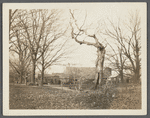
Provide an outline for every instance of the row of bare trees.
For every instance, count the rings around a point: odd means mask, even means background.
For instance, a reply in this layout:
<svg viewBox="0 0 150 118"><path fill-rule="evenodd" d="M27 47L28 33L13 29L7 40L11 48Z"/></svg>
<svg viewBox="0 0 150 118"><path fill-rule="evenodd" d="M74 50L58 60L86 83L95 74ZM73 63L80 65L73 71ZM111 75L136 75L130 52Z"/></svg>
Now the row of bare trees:
<svg viewBox="0 0 150 118"><path fill-rule="evenodd" d="M10 10L9 13L9 38L10 46L9 48L11 53L15 53L18 57L19 66L11 59L13 57L10 57L10 65L20 78L20 82L22 83L23 77L24 79L27 74L30 65L32 76L31 74L31 83L35 83L35 75L36 69L37 67L40 71L42 76L41 81L41 85L43 83L42 78L44 78L44 73L47 68L64 58L67 52L65 48L64 48L68 39L65 36L66 30L67 32L67 27L62 24L63 20L61 17L62 11L53 9L51 10L40 9L24 10L17 9L15 10Z"/></svg>
<svg viewBox="0 0 150 118"><path fill-rule="evenodd" d="M129 70L133 75L134 80L138 81L140 77L140 55L141 47L140 43L141 39L141 24L139 13L137 10L136 13L131 13L127 21L123 21L117 20L119 22L114 22L108 19L104 24L103 28L99 25L97 25L93 34L89 33L89 29L87 28L86 24L87 13L84 18L78 20L78 11L76 14L76 10L69 10L70 14L70 28L66 27L63 21L62 15L62 11L53 9L51 10L40 9L24 10L17 9L15 10L9 10L9 32L10 52L18 56L18 63L10 58L10 65L13 70L17 73L20 78L20 82L28 72L30 68L32 73L31 80L33 84L35 81L35 72L37 67L40 71L43 79L44 77L44 73L46 69L62 59L63 59L68 51L64 49L67 42L66 32L70 31L71 37L73 39L80 44L84 44L95 47L97 50L97 57L95 65L96 67L96 74L97 76L95 88L100 84L103 77L103 73L104 61L105 60L109 61L113 66L112 67L118 72L120 76L122 81L125 74L125 70ZM108 46L111 50L110 53L106 52ZM112 41L114 43L108 43Z"/></svg>
<svg viewBox="0 0 150 118"><path fill-rule="evenodd" d="M100 25L96 26L95 30L93 34L87 32L89 30L86 25L85 27L86 21L86 14L84 20L82 19L78 19L77 20L78 16L75 10L70 10L71 18L70 25L72 30L71 31L71 35L74 40L81 45L81 44L85 44L90 46L94 46L97 50L96 68L97 72L96 83L95 88L97 88L97 85L100 84L103 76L104 59L110 62L110 66L114 69L113 70L117 71L120 77L122 82L123 82L125 74L126 76L128 74L124 71L130 71L130 75L132 75L132 80L137 83L140 79L140 55L141 47L140 43L141 39L141 19L138 11L130 13L128 18L126 21L122 20L120 24L120 19L116 19L117 22L114 22L108 19L107 18L102 28L101 27ZM79 37L83 37L94 39L93 41L89 40L84 40ZM111 49L110 53L106 53L106 48L107 44L110 49ZM111 43L108 42L113 42Z"/></svg>
<svg viewBox="0 0 150 118"><path fill-rule="evenodd" d="M114 50L114 47L107 42L111 48L113 52L113 54L111 54L107 55L107 59L113 64L114 64L115 69L117 70L120 76L122 81L123 81L123 77L128 73L125 73L126 70L130 71L130 75L132 75L132 81L137 82L140 80L140 76L141 76L140 72L141 66L141 59L140 55L141 49L141 19L139 15L139 11L134 12L136 13L131 12L130 14L129 12L129 16L127 20L128 21L122 21L120 24L120 21L117 23L116 24L109 20L110 26L110 28L106 28L105 32L103 33L114 41L117 48L117 50ZM108 40L110 40L109 38Z"/></svg>

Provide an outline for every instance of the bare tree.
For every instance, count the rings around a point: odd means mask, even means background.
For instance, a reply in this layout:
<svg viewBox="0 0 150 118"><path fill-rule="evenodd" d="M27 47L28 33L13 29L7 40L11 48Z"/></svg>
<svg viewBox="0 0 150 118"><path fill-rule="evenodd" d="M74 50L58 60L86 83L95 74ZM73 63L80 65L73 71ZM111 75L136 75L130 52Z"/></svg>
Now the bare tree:
<svg viewBox="0 0 150 118"><path fill-rule="evenodd" d="M124 75L123 77L124 73L124 69L126 69L125 63L127 59L124 55L123 52L122 46L121 46L117 44L116 45L116 50L107 40L107 43L110 47L112 51L111 50L110 54L106 54L106 61L107 59L110 63L110 65L111 65L113 70L117 72L121 79L121 82L123 82L124 78L123 80Z"/></svg>
<svg viewBox="0 0 150 118"><path fill-rule="evenodd" d="M16 78L18 82L18 78L20 74L19 68L19 64L16 62L20 62L18 60L16 61L12 61L11 59L11 62L9 58L9 71L10 69L9 75L14 78L15 76L15 80ZM10 79L12 79L11 77Z"/></svg>
<svg viewBox="0 0 150 118"><path fill-rule="evenodd" d="M34 83L35 81L35 73L37 62L42 56L43 53L39 53L41 48L41 43L42 45L43 41L42 39L47 39L51 37L49 32L51 32L51 28L52 28L55 22L55 20L57 20L59 19L60 11L56 10L42 10L40 9L36 10L32 9L34 10L27 10L27 15L18 17L20 18L20 25L24 31L23 33L25 38L27 39L28 43L28 47L30 51L30 54L32 62L32 72L31 83ZM53 33L55 33L54 31Z"/></svg>
<svg viewBox="0 0 150 118"><path fill-rule="evenodd" d="M14 36L12 31L16 26L16 21L17 17L18 9L12 10L11 8L9 11L9 38L10 42L11 40Z"/></svg>
<svg viewBox="0 0 150 118"><path fill-rule="evenodd" d="M9 37L10 45L11 45L9 49L11 53L13 53L17 54L18 58L19 58L18 63L17 65L16 61L12 61L12 59L8 60L10 61L10 66L12 66L16 71L19 75L20 81L22 83L23 78L25 75L27 69L30 63L30 57L28 48L27 43L22 34L22 29L18 26L19 22L18 17L19 12L16 8L16 10L10 10L9 13L10 16L9 21L10 19L9 28Z"/></svg>
<svg viewBox="0 0 150 118"><path fill-rule="evenodd" d="M26 13L25 10L13 9L15 10L11 9L9 11L9 43L10 45L9 50L12 46L14 41L15 43L16 39L15 36L16 38L16 30L20 30L20 28L18 27L20 27L19 23L20 23L19 19L19 15L24 16L25 16Z"/></svg>
<svg viewBox="0 0 150 118"><path fill-rule="evenodd" d="M105 57L105 52L106 52L105 48L102 43L100 43L99 39L98 39L96 34L95 33L92 35L88 34L87 31L88 30L83 29L83 28L85 21L85 20L84 20L82 25L80 27L77 23L77 19L75 18L74 11L72 11L70 10L71 17L73 20L73 22L70 22L70 25L72 29L71 35L73 39L75 39L76 42L80 44L85 44L90 46L94 46L97 50L96 68L97 74L95 74L99 76L97 76L97 80L96 83L95 88L97 88L97 85L100 84L103 76L103 68ZM78 37L83 35L83 34L89 37L90 38L94 39L95 43L90 42L82 40L82 41L78 39ZM86 17L84 18L86 19Z"/></svg>
<svg viewBox="0 0 150 118"><path fill-rule="evenodd" d="M129 60L132 66L132 68L131 70L134 74L134 80L137 81L139 80L140 76L140 52L141 48L140 44L141 36L141 28L140 24L141 22L140 18L139 13L137 10L135 14L133 13L130 14L130 18L127 20L130 22L125 22L121 28L121 24L115 25L111 20L110 23L112 27L109 29L107 28L105 33L110 37L113 39L114 39L121 45L123 52L123 53Z"/></svg>
<svg viewBox="0 0 150 118"><path fill-rule="evenodd" d="M41 69L39 66L37 66L41 73L41 85L42 87L44 76L45 70L50 67L50 66L59 64L65 57L66 59L66 55L67 55L69 51L65 50L65 45L67 41L68 40L63 39L65 40L60 39L59 41L59 37L63 36L64 34L63 32L60 36L57 34L58 37L56 37L50 40L51 41L46 41L48 42L43 44L45 45L42 45L40 49L42 57L41 55L41 57L38 62L39 65L41 65ZM54 42L57 40L57 43Z"/></svg>
<svg viewBox="0 0 150 118"><path fill-rule="evenodd" d="M25 81L25 76L28 74L30 69L29 70L30 65L30 61L31 63L29 56L27 57L25 56L25 52L24 50L22 54L23 58L17 58L19 57L15 58L13 58L15 57L11 55L9 61L9 67L11 68L11 72L13 72L16 77L20 79L18 79L19 81L17 82L22 83L23 81L24 79ZM16 55L20 57L21 53L15 53L12 51L9 52L12 53L15 55L18 54Z"/></svg>

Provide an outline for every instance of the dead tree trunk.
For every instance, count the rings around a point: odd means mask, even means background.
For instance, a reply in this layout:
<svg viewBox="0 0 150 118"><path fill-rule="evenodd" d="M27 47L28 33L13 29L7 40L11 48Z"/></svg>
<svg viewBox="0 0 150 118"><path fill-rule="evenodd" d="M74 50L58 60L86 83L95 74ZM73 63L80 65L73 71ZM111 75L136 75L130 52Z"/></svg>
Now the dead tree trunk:
<svg viewBox="0 0 150 118"><path fill-rule="evenodd" d="M74 23L71 23L70 21L70 25L72 29L71 35L74 40L75 38L75 41L81 45L82 44L90 45L91 46L95 46L93 47L97 48L97 53L96 68L96 77L97 75L96 80L95 89L97 89L98 84L100 84L103 77L103 70L105 55L105 47L101 44L103 43L100 43L98 38L97 38L96 34L91 35L87 34L87 30L83 29L82 28L84 24L84 22L81 26L81 27L78 26L77 21L74 16L73 11L72 13L70 9L70 13L72 18L74 22ZM78 40L78 36L79 37L83 34L89 37L89 38L93 38L95 41L95 43L90 42L86 41L82 40L84 41ZM74 24L75 27L73 27L73 24ZM78 29L78 33L77 31Z"/></svg>
<svg viewBox="0 0 150 118"><path fill-rule="evenodd" d="M100 84L101 86L101 81L103 77L103 71L105 56L105 52L106 52L105 48L102 44L98 42L98 40L95 35L89 37L93 37L95 39L96 43L92 43L84 41L80 41L75 38L75 41L81 44L84 44L93 46L97 48L97 53L96 68L96 74L97 78L96 76L96 82L95 89L97 89L97 85Z"/></svg>
<svg viewBox="0 0 150 118"><path fill-rule="evenodd" d="M97 54L96 67L96 72L97 78L96 76L96 81L95 90L97 87L99 83L100 85L103 77L103 69L104 61L105 53L105 49L103 48L97 48Z"/></svg>

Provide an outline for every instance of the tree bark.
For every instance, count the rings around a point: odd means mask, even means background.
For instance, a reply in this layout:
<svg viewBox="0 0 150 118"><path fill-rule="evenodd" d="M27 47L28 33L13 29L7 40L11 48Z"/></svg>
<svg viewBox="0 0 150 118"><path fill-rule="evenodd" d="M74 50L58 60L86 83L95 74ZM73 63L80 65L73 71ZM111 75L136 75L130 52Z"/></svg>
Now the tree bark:
<svg viewBox="0 0 150 118"><path fill-rule="evenodd" d="M124 82L123 77L123 66L124 66L122 58L122 47L119 53L121 54L119 54L120 58L120 65L121 63L120 68L120 74L121 82L123 83Z"/></svg>
<svg viewBox="0 0 150 118"><path fill-rule="evenodd" d="M136 62L136 69L134 75L134 82L139 82L140 76L140 64L138 60Z"/></svg>
<svg viewBox="0 0 150 118"><path fill-rule="evenodd" d="M139 54L139 50L140 50L138 45L138 41L136 39L136 47L135 45L136 49L136 65L135 78L137 81L138 83L140 76L140 72L139 74L140 70L140 63ZM136 38L136 37L135 36L135 38Z"/></svg>
<svg viewBox="0 0 150 118"><path fill-rule="evenodd" d="M120 76L122 84L124 82L123 77L123 70L121 68L120 72Z"/></svg>
<svg viewBox="0 0 150 118"><path fill-rule="evenodd" d="M35 62L36 61L32 60L33 64L32 62L32 70L31 83L34 84L35 82L35 69L36 67Z"/></svg>
<svg viewBox="0 0 150 118"><path fill-rule="evenodd" d="M96 62L96 72L97 72L96 76L97 74L96 81L95 89L97 89L98 84L101 85L101 83L103 76L103 69L104 63L105 53L105 49L99 49L98 47L97 51L97 55L98 55Z"/></svg>
<svg viewBox="0 0 150 118"><path fill-rule="evenodd" d="M19 62L20 66L19 64L20 68L20 83L22 83L23 77L23 67L24 69L23 65L24 67L23 59L23 55L22 50L18 51L20 52L19 56L19 60L20 64Z"/></svg>
<svg viewBox="0 0 150 118"><path fill-rule="evenodd" d="M27 86L27 76L25 76L25 83Z"/></svg>
<svg viewBox="0 0 150 118"><path fill-rule="evenodd" d="M45 65L43 64L45 64L44 57L44 53L43 51L42 58L42 68L41 72L40 85L38 86L43 86L44 74L45 69Z"/></svg>
<svg viewBox="0 0 150 118"><path fill-rule="evenodd" d="M22 75L23 77L22 70L20 73L20 84L22 84L22 79L23 79Z"/></svg>
<svg viewBox="0 0 150 118"><path fill-rule="evenodd" d="M44 67L42 67L41 76L40 86L43 86L44 74L44 69L45 71Z"/></svg>

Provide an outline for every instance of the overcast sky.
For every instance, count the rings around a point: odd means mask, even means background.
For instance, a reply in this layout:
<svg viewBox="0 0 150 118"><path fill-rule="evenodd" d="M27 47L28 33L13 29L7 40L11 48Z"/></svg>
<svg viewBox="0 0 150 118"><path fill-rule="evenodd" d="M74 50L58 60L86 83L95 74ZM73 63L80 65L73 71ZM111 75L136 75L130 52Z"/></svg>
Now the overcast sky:
<svg viewBox="0 0 150 118"><path fill-rule="evenodd" d="M81 23L82 25L82 22L85 16L86 11L87 12L87 16L85 26L89 26L90 24L91 31L90 29L88 33L94 33L98 25L101 26L101 23L107 19L109 18L110 19L114 22L118 22L117 21L119 18L123 20L127 18L129 14L129 11L133 11L133 12L137 10L142 11L142 5L137 3L129 4L121 3L123 4L93 4L82 6L82 5L77 7L76 11L79 11L78 17L77 21L79 18L81 22L77 22L80 24ZM66 61L62 63L68 64L69 62L71 66L75 66L90 67L95 67L96 52L96 48L95 48L91 46L84 45L80 45L77 43L72 39L70 39L70 44L71 44L75 45L72 47L76 50L70 56L71 58L66 59ZM65 66L52 66L50 72L63 72L65 68ZM67 8L64 14L69 17L69 13ZM109 47L105 49L108 53L110 51ZM103 66L108 66L107 62L105 60L105 65ZM86 39L89 41L95 41L92 39ZM110 40L108 41L111 43L112 43ZM102 28L105 26L100 27ZM103 41L104 40L100 41L103 42ZM104 44L105 46L105 41Z"/></svg>
<svg viewBox="0 0 150 118"><path fill-rule="evenodd" d="M53 9L62 9L64 10L64 14L62 14L66 20L63 22L67 24L69 22L70 18L69 9L75 9L77 12L76 17L77 15L77 21L79 24L80 25L84 19L85 17L86 12L87 14L87 19L86 17L85 27L87 27L88 31L89 34L93 34L98 26L100 30L103 30L105 26L102 22L106 22L107 24L107 19L109 19L114 22L117 22L120 17L121 20L125 20L129 16L129 12L131 11L136 12L134 11L139 10L142 15L143 9L144 7L145 9L145 4L141 3L85 3L74 3L76 4L70 3L57 3L43 4L39 3L41 4L26 4L18 5L16 4L12 5L11 3L11 7L15 9L17 8L20 9ZM79 44L72 39L70 37L69 41L69 45L72 45L72 49L71 47L70 50L74 50L74 52L68 56L70 57L62 63L66 65L69 63L71 67L72 66L93 67L95 67L96 53L96 48L92 47L93 46L81 45ZM49 73L58 72L63 72L65 68L65 66L64 65L62 66L52 66L50 70L49 69ZM101 44L102 42L105 47L106 44L100 35L98 35L98 39L99 37ZM110 52L110 50L109 46L107 46L106 51L106 53ZM83 40L91 41L95 41L92 39L87 38ZM107 61L105 61L104 67L109 66L107 63ZM109 43L111 43L113 46L113 42L110 38Z"/></svg>

